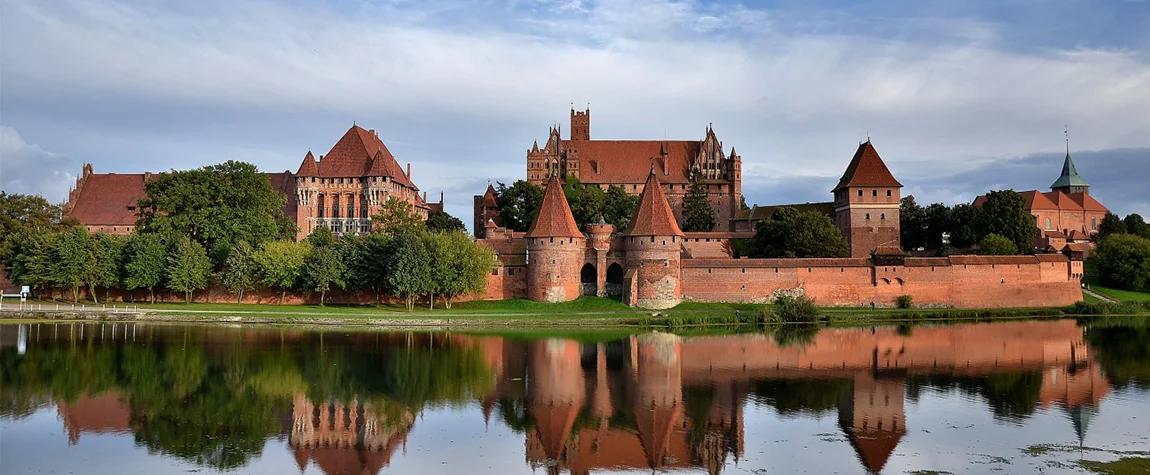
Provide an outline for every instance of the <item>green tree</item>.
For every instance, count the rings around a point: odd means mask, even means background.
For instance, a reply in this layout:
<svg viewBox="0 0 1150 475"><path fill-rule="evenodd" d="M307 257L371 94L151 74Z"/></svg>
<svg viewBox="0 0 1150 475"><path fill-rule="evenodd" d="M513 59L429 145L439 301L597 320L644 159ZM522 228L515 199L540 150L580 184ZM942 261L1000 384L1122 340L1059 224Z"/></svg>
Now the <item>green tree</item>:
<svg viewBox="0 0 1150 475"><path fill-rule="evenodd" d="M278 288L281 292L280 305L284 302L287 291L294 289L302 277L304 264L310 251L310 246L307 242L272 241L264 244L262 248L254 253L253 257L259 270L258 274L262 284L268 287Z"/></svg>
<svg viewBox="0 0 1150 475"><path fill-rule="evenodd" d="M1016 248L1016 253L1029 253L1034 247L1033 241L1038 231L1035 223L1035 219L1027 210L1025 198L1012 190L990 191L975 218L975 226L980 242L987 234L998 234L1012 241Z"/></svg>
<svg viewBox="0 0 1150 475"><path fill-rule="evenodd" d="M325 226L321 226L312 231L305 239L310 245L318 247L327 247L331 246L335 243L335 239L331 229Z"/></svg>
<svg viewBox="0 0 1150 475"><path fill-rule="evenodd" d="M14 282L24 285L29 285L32 289L37 290L53 288L56 284L53 274L53 253L61 234L57 233L31 233L23 236L20 240L14 242L14 258L9 269L11 278Z"/></svg>
<svg viewBox="0 0 1150 475"><path fill-rule="evenodd" d="M528 231L537 216L544 192L543 188L523 180L518 180L509 187L502 183L497 183L496 191L497 195L497 204L500 210L500 219L507 228L520 232Z"/></svg>
<svg viewBox="0 0 1150 475"><path fill-rule="evenodd" d="M684 225L683 232L708 232L714 229L715 224L713 211L708 200L707 184L701 171L696 169L691 172L689 178L689 188L683 202Z"/></svg>
<svg viewBox="0 0 1150 475"><path fill-rule="evenodd" d="M964 203L956 205L951 212L952 217L948 231L950 234L950 243L952 247L963 249L968 249L978 242L982 237L979 233L976 226L981 209L970 204Z"/></svg>
<svg viewBox="0 0 1150 475"><path fill-rule="evenodd" d="M79 302L79 289L86 284L89 276L89 263L95 258L93 241L91 235L83 227L76 227L60 236L56 241L51 257L51 269L52 281L58 285L71 290L73 302Z"/></svg>
<svg viewBox="0 0 1150 475"><path fill-rule="evenodd" d="M377 305L381 302L381 294L387 290L390 256L389 257L391 237L382 233L373 233L362 237L351 239L345 237L339 241L339 246L343 259L347 266L347 289L370 289L373 293Z"/></svg>
<svg viewBox="0 0 1150 475"><path fill-rule="evenodd" d="M255 289L259 281L258 274L258 266L254 259L254 250L248 242L241 241L230 252L225 262L225 266L220 278L224 287L237 296L237 303L242 303L243 294L246 291Z"/></svg>
<svg viewBox="0 0 1150 475"><path fill-rule="evenodd" d="M1000 235L991 233L984 237L979 244L979 254L984 255L1014 255L1018 253L1018 250L1010 239Z"/></svg>
<svg viewBox="0 0 1150 475"><path fill-rule="evenodd" d="M1142 216L1136 213L1132 213L1125 217L1124 222L1127 233L1139 236L1146 239L1150 239L1150 225L1145 222Z"/></svg>
<svg viewBox="0 0 1150 475"><path fill-rule="evenodd" d="M17 194L0 191L0 263L11 270L14 260L17 256L19 244L34 235L58 231L69 228L77 224L75 219L63 215L61 206L51 204L41 196Z"/></svg>
<svg viewBox="0 0 1150 475"><path fill-rule="evenodd" d="M639 195L629 195L621 185L611 185L606 192L603 213L604 222L614 225L619 232L625 231L628 227L638 205L639 201Z"/></svg>
<svg viewBox="0 0 1150 475"><path fill-rule="evenodd" d="M756 233L750 244L750 256L767 258L798 257L845 257L849 255L849 246L845 238L828 216L814 211L801 211L785 206L774 211L770 217L759 222L756 226Z"/></svg>
<svg viewBox="0 0 1150 475"><path fill-rule="evenodd" d="M944 233L952 232L954 226L953 221L953 212L951 208L941 203L934 203L924 209L925 231L923 238L926 249L942 249L942 238Z"/></svg>
<svg viewBox="0 0 1150 475"><path fill-rule="evenodd" d="M93 242L94 250L94 259L89 262L87 278L89 289L94 301L96 301L96 287L104 287L107 301L109 291L114 288L120 288L123 282L122 269L122 264L126 242L125 238L117 235L99 233L94 236Z"/></svg>
<svg viewBox="0 0 1150 475"><path fill-rule="evenodd" d="M210 282L212 263L202 245L188 237L184 237L176 242L168 259L167 274L168 280L167 287L171 290L185 293L185 303L191 303L193 292L206 288Z"/></svg>
<svg viewBox="0 0 1150 475"><path fill-rule="evenodd" d="M130 291L140 288L148 289L151 303L155 303L154 288L162 282L166 273L167 261L167 250L159 236L155 234L136 233L130 236L128 240L125 255L124 282L126 289Z"/></svg>
<svg viewBox="0 0 1150 475"><path fill-rule="evenodd" d="M1100 280L1105 285L1135 291L1150 291L1150 240L1133 235L1124 233L1110 235L1100 240L1090 258L1098 271Z"/></svg>
<svg viewBox="0 0 1150 475"><path fill-rule="evenodd" d="M1118 234L1127 233L1127 227L1126 225L1119 216L1111 212L1107 212L1100 224L1099 223L1097 238L1101 239L1113 234Z"/></svg>
<svg viewBox="0 0 1150 475"><path fill-rule="evenodd" d="M257 246L268 240L293 238L297 227L282 212L287 197L272 187L268 176L258 172L256 165L235 161L228 161L223 163L192 170L175 171L155 176L145 184L146 197L139 201L141 212L137 225L140 232L184 235L202 244L208 251L217 267L222 266L231 248L241 240Z"/></svg>
<svg viewBox="0 0 1150 475"><path fill-rule="evenodd" d="M450 309L454 299L469 292L480 292L486 289L487 277L496 263L495 255L490 249L471 240L467 235L460 233L432 234L432 270L431 274L433 293L441 296L446 308Z"/></svg>
<svg viewBox="0 0 1150 475"><path fill-rule="evenodd" d="M333 285L342 287L345 282L346 266L339 253L328 246L312 246L311 251L304 265L303 278L310 291L320 292L320 305L324 306L326 293Z"/></svg>
<svg viewBox="0 0 1150 475"><path fill-rule="evenodd" d="M926 214L925 209L917 204L913 195L907 195L901 199L899 216L900 218L900 240L903 248L911 250L921 248L926 248L927 244Z"/></svg>
<svg viewBox="0 0 1150 475"><path fill-rule="evenodd" d="M428 240L421 234L410 233L397 235L390 241L388 287L400 297L404 299L407 310L412 312L416 299L420 296L430 294L433 290L431 282L431 272L432 260L431 251L428 247Z"/></svg>
<svg viewBox="0 0 1150 475"><path fill-rule="evenodd" d="M603 215L606 193L596 185L582 185L576 177L569 176L563 186L563 190L570 207L576 223L581 229L588 225L597 223Z"/></svg>
<svg viewBox="0 0 1150 475"><path fill-rule="evenodd" d="M391 235L414 233L425 228L424 222L416 212L413 206L410 202L391 196L381 205L380 212L372 217L373 224L380 230Z"/></svg>
<svg viewBox="0 0 1150 475"><path fill-rule="evenodd" d="M466 231L465 224L459 219L444 211L435 210L428 213L428 218L426 222L426 226L429 231L436 232Z"/></svg>

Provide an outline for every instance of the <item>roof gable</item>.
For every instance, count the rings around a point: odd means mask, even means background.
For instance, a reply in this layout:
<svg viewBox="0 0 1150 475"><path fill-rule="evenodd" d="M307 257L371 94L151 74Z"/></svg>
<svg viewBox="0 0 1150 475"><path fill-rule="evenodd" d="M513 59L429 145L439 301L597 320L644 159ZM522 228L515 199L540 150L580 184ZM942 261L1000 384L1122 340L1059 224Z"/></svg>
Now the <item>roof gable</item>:
<svg viewBox="0 0 1150 475"><path fill-rule="evenodd" d="M689 165L699 153L702 145L701 141L617 140L582 140L578 141L562 140L560 146L565 151L577 151L580 165L580 182L600 184L642 183L653 166L663 174L663 181L669 183L685 183L689 181L687 175Z"/></svg>
<svg viewBox="0 0 1150 475"><path fill-rule="evenodd" d="M639 204L632 219L626 235L661 236L680 236L684 235L677 223L675 216L663 191L657 174L651 170L641 195Z"/></svg>
<svg viewBox="0 0 1150 475"><path fill-rule="evenodd" d="M71 204L69 214L85 225L135 225L138 211L136 202L145 197L145 174L126 174L108 173L106 174L91 174L87 176L79 195Z"/></svg>
<svg viewBox="0 0 1150 475"><path fill-rule="evenodd" d="M893 176L869 140L867 142L860 144L856 152L838 184L832 191L837 191L843 188L863 186L874 187L903 187Z"/></svg>
<svg viewBox="0 0 1150 475"><path fill-rule="evenodd" d="M366 130L354 124L318 163L318 177L343 177L386 176L410 188L417 189L401 168L392 154L374 131ZM379 165L374 163L380 155L383 159ZM381 173L377 175L368 175L374 171Z"/></svg>
<svg viewBox="0 0 1150 475"><path fill-rule="evenodd" d="M1103 205L1089 194L1080 192L1078 193L1068 193L1067 196L1074 202L1083 208L1084 210L1089 211L1108 212L1109 210Z"/></svg>
<svg viewBox="0 0 1150 475"><path fill-rule="evenodd" d="M1072 200L1068 194L1060 191L1053 191L1042 194L1056 205L1059 210L1070 210L1074 211L1084 209L1081 205Z"/></svg>
<svg viewBox="0 0 1150 475"><path fill-rule="evenodd" d="M481 207L494 208L498 206L497 202L496 191L493 186L489 184L482 198Z"/></svg>
<svg viewBox="0 0 1150 475"><path fill-rule="evenodd" d="M556 177L552 176L548 181L538 214L526 236L530 238L541 237L583 237L574 219L561 185Z"/></svg>
<svg viewBox="0 0 1150 475"><path fill-rule="evenodd" d="M1035 190L1019 192L1026 200L1026 205L1028 210L1042 209L1043 210L1057 210L1058 206L1042 193Z"/></svg>
<svg viewBox="0 0 1150 475"><path fill-rule="evenodd" d="M297 176L306 177L311 177L318 176L318 165L310 149L305 156L296 174Z"/></svg>

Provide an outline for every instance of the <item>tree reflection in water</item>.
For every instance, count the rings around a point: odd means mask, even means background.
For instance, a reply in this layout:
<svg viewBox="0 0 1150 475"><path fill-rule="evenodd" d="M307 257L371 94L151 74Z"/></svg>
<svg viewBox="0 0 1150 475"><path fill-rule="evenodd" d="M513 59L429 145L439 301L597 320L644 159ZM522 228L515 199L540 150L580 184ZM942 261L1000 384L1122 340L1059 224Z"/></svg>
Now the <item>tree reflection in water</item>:
<svg viewBox="0 0 1150 475"><path fill-rule="evenodd" d="M537 340L458 334L321 332L249 328L235 329L136 325L54 324L25 329L27 350L19 354L0 328L0 415L23 418L54 399L73 443L85 432L130 432L141 447L216 470L241 468L263 452L266 442L283 434L301 470L313 461L324 473L377 473L389 464L424 410L446 407L467 410L478 406L488 423L500 423L524 437L527 463L547 471L583 473L610 466L655 469L695 466L716 474L744 454L744 406L767 406L786 419L837 413L839 426L867 471L881 471L914 421L905 421L904 401L918 402L924 393L956 391L983 402L999 420L1020 422L1052 404L1064 408L1081 437L1110 387L1108 380L1145 388L1150 374L1150 333L1144 323L1135 327L1064 320L903 328L825 329L788 325L771 333L685 337L654 333L594 344L562 339Z"/></svg>

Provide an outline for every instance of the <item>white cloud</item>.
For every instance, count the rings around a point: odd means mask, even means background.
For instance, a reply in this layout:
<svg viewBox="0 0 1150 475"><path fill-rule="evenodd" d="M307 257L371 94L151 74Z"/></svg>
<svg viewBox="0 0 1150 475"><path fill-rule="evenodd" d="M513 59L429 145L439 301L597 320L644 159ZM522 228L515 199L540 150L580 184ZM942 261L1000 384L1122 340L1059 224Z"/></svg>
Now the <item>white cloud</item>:
<svg viewBox="0 0 1150 475"><path fill-rule="evenodd" d="M44 150L38 145L26 143L15 128L0 125L0 189L10 193L38 194L52 202L60 203L66 198L69 185L74 182L75 176L68 172L72 165L71 160L59 155Z"/></svg>
<svg viewBox="0 0 1150 475"><path fill-rule="evenodd" d="M555 121L565 126L568 103L593 105L592 135L607 138L701 138L704 126L711 121L727 147L735 145L744 157L748 177L792 175L838 176L859 141L869 134L888 162L935 162L962 172L988 160L1060 149L1062 125L1069 123L1076 147L1096 149L1150 146L1150 65L1139 51L1088 50L1021 52L1001 44L1002 25L976 20L930 18L901 25L910 35L867 36L838 24L841 14L803 20L801 12L786 12L789 28L780 30L777 11L685 1L649 0L556 1L483 8L461 4L358 5L350 12L324 4L263 2L200 2L178 10L151 3L7 0L4 21L4 40L5 94L32 97L131 97L134 114L164 120L169 105L195 104L207 109L255 111L254 116L325 116L324 132L332 122L403 120L439 125L380 132L405 144L392 151L429 162L426 167L444 172L417 180L423 190L447 189L459 215L470 205L469 195L483 191L452 188L484 174L518 169L518 175L489 177L505 181L522 176L523 151ZM318 144L286 131L267 150L300 149L272 169L295 168L306 147ZM468 154L458 154L452 139L457 128L485 132L491 139ZM214 160L210 154L193 163L153 163L150 168L201 166ZM93 120L89 128L112 127Z"/></svg>

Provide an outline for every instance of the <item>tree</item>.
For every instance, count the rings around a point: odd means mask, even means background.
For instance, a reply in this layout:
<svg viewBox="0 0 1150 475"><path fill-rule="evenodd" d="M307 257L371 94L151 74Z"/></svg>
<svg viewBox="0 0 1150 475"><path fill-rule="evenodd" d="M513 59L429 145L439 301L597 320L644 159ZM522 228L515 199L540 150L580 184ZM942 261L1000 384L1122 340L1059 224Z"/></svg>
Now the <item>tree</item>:
<svg viewBox="0 0 1150 475"><path fill-rule="evenodd" d="M1126 216L1124 220L1127 233L1139 236L1146 239L1150 239L1150 224L1148 224L1144 221L1143 217L1136 213L1133 213Z"/></svg>
<svg viewBox="0 0 1150 475"><path fill-rule="evenodd" d="M425 228L424 222L415 211L413 205L409 202L391 195L381 206L380 212L372 217L373 224L381 231L393 235L413 233Z"/></svg>
<svg viewBox="0 0 1150 475"><path fill-rule="evenodd" d="M94 259L89 262L87 278L89 289L94 301L96 301L96 287L104 287L107 295L110 289L122 287L122 263L126 241L122 236L103 233L99 233L94 236L93 244L94 248Z"/></svg>
<svg viewBox="0 0 1150 475"><path fill-rule="evenodd" d="M243 294L246 291L255 289L258 282L258 267L254 259L254 250L248 242L241 241L230 252L225 262L225 267L221 275L221 282L225 288L237 295L237 303L242 303Z"/></svg>
<svg viewBox="0 0 1150 475"><path fill-rule="evenodd" d="M381 293L387 289L390 245L391 237L382 233L374 233L361 237L344 237L336 244L347 266L346 283L346 289L371 289L375 297L376 305L381 302Z"/></svg>
<svg viewBox="0 0 1150 475"><path fill-rule="evenodd" d="M326 293L333 285L343 287L345 280L346 266L337 252L330 247L324 246L312 246L311 251L304 265L303 272L303 278L310 291L320 292L320 305L324 306Z"/></svg>
<svg viewBox="0 0 1150 475"><path fill-rule="evenodd" d="M953 207L951 214L951 220L949 229L951 246L961 249L968 249L980 240L982 236L977 232L976 225L981 209L970 204L962 203Z"/></svg>
<svg viewBox="0 0 1150 475"><path fill-rule="evenodd" d="M1027 210L1025 198L1012 190L990 191L975 218L975 227L980 242L987 234L998 234L1012 241L1016 248L1016 253L1031 251L1034 246L1033 242L1038 230L1035 223L1035 219Z"/></svg>
<svg viewBox="0 0 1150 475"><path fill-rule="evenodd" d="M436 210L429 212L428 218L426 222L426 226L429 231L436 232L444 232L465 231L465 224L459 219L451 215L444 211Z"/></svg>
<svg viewBox="0 0 1150 475"><path fill-rule="evenodd" d="M25 285L37 290L54 287L55 283L52 272L53 266L53 253L61 234L55 233L31 233L14 242L14 258L9 269L11 279L15 282Z"/></svg>
<svg viewBox="0 0 1150 475"><path fill-rule="evenodd" d="M795 257L845 257L849 255L849 246L845 238L828 216L814 211L800 211L787 206L774 211L770 217L759 222L756 226L756 233L750 244L750 256L770 258Z"/></svg>
<svg viewBox="0 0 1150 475"><path fill-rule="evenodd" d="M325 247L333 245L335 241L335 239L331 229L325 226L321 226L313 230L311 234L306 237L305 239L310 245L315 246Z"/></svg>
<svg viewBox="0 0 1150 475"><path fill-rule="evenodd" d="M925 210L917 204L913 195L907 195L901 199L899 217L900 215L900 240L903 248L912 250L920 248L926 248L927 244L927 234L925 214Z"/></svg>
<svg viewBox="0 0 1150 475"><path fill-rule="evenodd" d="M425 236L418 234L411 233L397 235L390 241L388 287L400 297L404 298L407 311L413 311L416 298L430 293L434 290L431 286L431 255Z"/></svg>
<svg viewBox="0 0 1150 475"><path fill-rule="evenodd" d="M124 285L130 291L139 288L148 288L151 303L155 303L154 288L163 281L166 270L167 251L159 236L155 234L136 233L129 237L125 254Z"/></svg>
<svg viewBox="0 0 1150 475"><path fill-rule="evenodd" d="M523 180L518 180L509 187L502 183L497 183L496 191L497 197L497 204L500 210L500 219L507 228L520 232L528 231L537 216L544 192L543 188Z"/></svg>
<svg viewBox="0 0 1150 475"><path fill-rule="evenodd" d="M1111 212L1107 212L1099 225L1098 230L1097 238L1101 239L1113 234L1118 234L1127 233L1127 227L1126 225L1119 216Z"/></svg>
<svg viewBox="0 0 1150 475"><path fill-rule="evenodd" d="M984 255L1013 255L1018 254L1018 250L1013 242L1004 236L992 233L984 237L979 244L979 254Z"/></svg>
<svg viewBox="0 0 1150 475"><path fill-rule="evenodd" d="M925 229L924 240L926 249L942 249L942 238L944 233L952 232L954 226L952 209L941 203L933 203L924 210Z"/></svg>
<svg viewBox="0 0 1150 475"><path fill-rule="evenodd" d="M689 178L689 188L683 202L684 225L683 232L709 232L713 230L715 225L713 211L708 200L707 185L700 170L695 169L691 171Z"/></svg>
<svg viewBox="0 0 1150 475"><path fill-rule="evenodd" d="M746 211L751 209L750 208L746 203L745 196L740 195L740 199L739 204L740 210Z"/></svg>
<svg viewBox="0 0 1150 475"><path fill-rule="evenodd" d="M606 196L605 192L597 186L581 184L577 178L569 176L563 186L563 190L577 225L581 228L598 222L603 213Z"/></svg>
<svg viewBox="0 0 1150 475"><path fill-rule="evenodd" d="M217 267L222 266L230 250L241 240L257 246L268 240L293 238L297 227L282 212L287 197L272 187L268 176L258 172L256 165L235 161L228 161L223 163L192 170L173 171L155 176L145 184L145 196L139 203L141 213L137 225L139 232L184 235L202 244L212 258Z"/></svg>
<svg viewBox="0 0 1150 475"><path fill-rule="evenodd" d="M1104 285L1135 291L1150 292L1150 240L1133 235L1123 233L1106 236L1099 242L1091 256L1094 266L1098 269L1100 280Z"/></svg>
<svg viewBox="0 0 1150 475"><path fill-rule="evenodd" d="M51 257L51 274L53 282L72 291L73 302L79 302L79 288L86 284L89 276L89 263L95 258L93 242L87 230L81 227L76 227L60 236L56 241Z"/></svg>
<svg viewBox="0 0 1150 475"><path fill-rule="evenodd" d="M212 267L211 261L202 245L188 237L183 237L177 241L168 258L167 274L168 280L167 287L171 290L185 293L185 303L191 303L194 291L204 289L209 285Z"/></svg>
<svg viewBox="0 0 1150 475"><path fill-rule="evenodd" d="M42 197L33 195L16 194L0 191L0 263L12 270L14 260L18 255L18 248L21 242L26 241L30 236L67 229L76 224L76 219L64 216L60 205L53 205Z"/></svg>
<svg viewBox="0 0 1150 475"><path fill-rule="evenodd" d="M639 201L639 196L635 195L629 195L621 185L611 185L606 192L603 213L604 222L614 225L619 232L625 231L628 227L638 205Z"/></svg>
<svg viewBox="0 0 1150 475"><path fill-rule="evenodd" d="M447 233L445 234L433 234L430 239L432 260L431 274L433 294L439 294L444 301L446 308L450 309L455 298L466 293L483 291L486 287L487 276L496 264L495 255L490 249L471 240L467 235L459 233Z"/></svg>
<svg viewBox="0 0 1150 475"><path fill-rule="evenodd" d="M299 282L303 273L303 268L311 247L307 242L273 241L267 243L252 256L259 270L260 281L263 285L280 289L281 293L280 304L283 304L287 291L293 289Z"/></svg>

